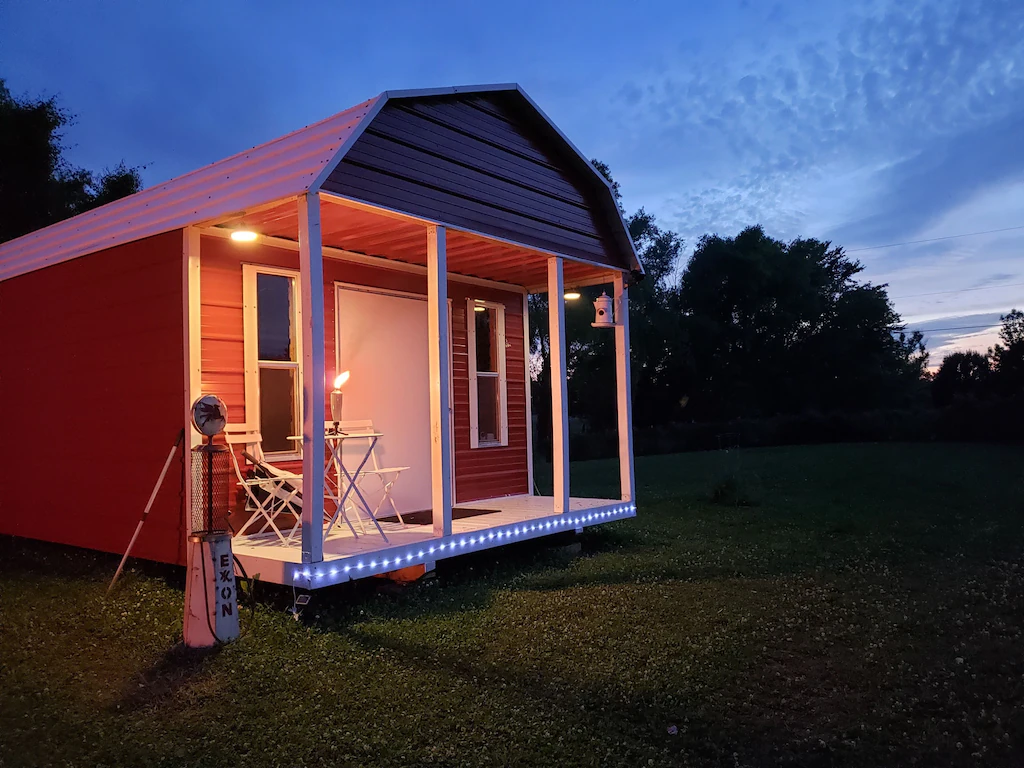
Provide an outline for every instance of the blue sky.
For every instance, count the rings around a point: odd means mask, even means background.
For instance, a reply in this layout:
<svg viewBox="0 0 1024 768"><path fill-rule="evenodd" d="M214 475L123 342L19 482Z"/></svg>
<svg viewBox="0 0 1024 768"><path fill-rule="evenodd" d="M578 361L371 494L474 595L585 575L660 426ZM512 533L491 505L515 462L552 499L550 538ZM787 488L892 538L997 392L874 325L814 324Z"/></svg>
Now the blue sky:
<svg viewBox="0 0 1024 768"><path fill-rule="evenodd" d="M154 184L326 116L386 89L491 82L520 82L584 152L608 162L623 189L627 209L644 206L682 234L691 248L702 232L733 233L757 221L777 237L816 236L842 244L865 263L868 279L888 283L898 309L915 329L992 325L1013 306L1024 307L1024 229L880 249L873 246L1024 226L1024 1L835 2L455 3L106 2L0 1L0 74L15 93L56 95L79 118L67 135L73 162L94 169L118 163L146 164L145 182ZM933 363L953 348L986 347L995 340L991 329L930 333Z"/></svg>

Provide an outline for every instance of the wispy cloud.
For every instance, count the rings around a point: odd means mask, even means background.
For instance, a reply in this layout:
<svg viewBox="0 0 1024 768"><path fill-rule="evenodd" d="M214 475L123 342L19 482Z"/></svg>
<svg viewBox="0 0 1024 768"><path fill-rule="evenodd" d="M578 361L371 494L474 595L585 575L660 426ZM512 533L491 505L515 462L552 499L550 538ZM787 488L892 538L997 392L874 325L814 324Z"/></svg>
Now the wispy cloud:
<svg viewBox="0 0 1024 768"><path fill-rule="evenodd" d="M618 89L609 115L622 139L612 168L626 167L627 201L645 204L694 243L699 234L712 231L730 233L757 221L778 237L817 236L854 248L1022 225L1024 204L1024 5L1018 0L940 2L876 2L850 6L827 3L823 16L784 13L774 27L766 19L762 46L703 52L701 59L681 59L663 70L638 73ZM890 284L899 308L909 320L950 319L955 315L996 315L1024 302L1023 282L1024 230L979 237L856 253L871 280ZM979 334L933 335L934 355L980 338Z"/></svg>

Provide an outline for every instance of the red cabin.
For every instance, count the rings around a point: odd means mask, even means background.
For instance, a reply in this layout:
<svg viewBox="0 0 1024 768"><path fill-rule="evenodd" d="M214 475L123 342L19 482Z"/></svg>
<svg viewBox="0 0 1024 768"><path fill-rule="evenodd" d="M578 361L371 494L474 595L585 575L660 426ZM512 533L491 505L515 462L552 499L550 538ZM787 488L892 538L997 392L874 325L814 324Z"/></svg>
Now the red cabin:
<svg viewBox="0 0 1024 768"><path fill-rule="evenodd" d="M634 515L629 381L628 286L643 273L609 185L518 85L388 92L306 128L126 198L0 245L0 317L5 353L0 395L7 411L0 466L6 467L0 533L123 553L170 447L184 426L187 449L202 442L190 421L190 404L202 394L216 394L227 406L234 550L249 572L278 583L318 587L503 544ZM620 444L620 499L589 499L569 495L564 295L571 288L603 284L613 298ZM554 495L539 496L533 482L527 296L546 292L550 299ZM133 555L183 565L191 517L191 450L181 450L160 490ZM345 370L350 375L333 401L335 375Z"/></svg>

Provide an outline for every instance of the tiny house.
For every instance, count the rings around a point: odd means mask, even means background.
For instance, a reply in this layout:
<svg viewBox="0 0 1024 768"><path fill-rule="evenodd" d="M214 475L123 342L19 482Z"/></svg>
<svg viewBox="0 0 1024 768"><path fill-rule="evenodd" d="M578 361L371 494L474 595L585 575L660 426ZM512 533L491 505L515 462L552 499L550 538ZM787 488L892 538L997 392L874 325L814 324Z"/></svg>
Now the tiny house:
<svg viewBox="0 0 1024 768"><path fill-rule="evenodd" d="M516 84L388 92L296 132L0 246L0 327L4 338L0 396L6 414L0 461L5 470L0 533L123 553L170 446L183 427L189 437L161 488L133 555L183 565L191 525L193 452L203 439L190 423L190 404L203 393L223 400L231 430L249 436L231 443L234 551L246 568L264 580L311 588L434 562L447 557L635 515L630 400L628 286L644 274L611 190L601 175ZM569 493L564 294L579 286L605 285L613 305L621 493L618 498L583 498ZM552 373L553 496L539 496L534 486L527 297L547 293ZM344 422L332 422L332 381L345 371Z"/></svg>

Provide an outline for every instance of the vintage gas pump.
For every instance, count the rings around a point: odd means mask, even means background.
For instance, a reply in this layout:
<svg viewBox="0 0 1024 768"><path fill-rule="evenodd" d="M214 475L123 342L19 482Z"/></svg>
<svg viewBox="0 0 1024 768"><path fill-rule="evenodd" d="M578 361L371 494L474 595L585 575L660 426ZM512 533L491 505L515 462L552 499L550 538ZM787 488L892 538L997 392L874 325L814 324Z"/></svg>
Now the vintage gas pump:
<svg viewBox="0 0 1024 768"><path fill-rule="evenodd" d="M224 430L227 420L226 406L221 399L213 395L204 395L196 400L192 407L192 420L194 428L206 437L205 443L192 449L192 491L191 534L188 540L184 624L184 643L191 647L207 647L237 639L239 632L237 592L230 535L227 530L227 522L230 480L230 459L228 446L214 444L213 438Z"/></svg>

